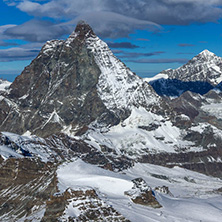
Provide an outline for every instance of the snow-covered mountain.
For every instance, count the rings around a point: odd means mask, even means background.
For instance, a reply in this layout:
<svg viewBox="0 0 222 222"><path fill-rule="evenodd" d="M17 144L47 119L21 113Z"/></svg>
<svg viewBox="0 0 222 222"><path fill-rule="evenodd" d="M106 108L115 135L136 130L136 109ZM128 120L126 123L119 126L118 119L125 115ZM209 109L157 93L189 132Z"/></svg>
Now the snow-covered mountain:
<svg viewBox="0 0 222 222"><path fill-rule="evenodd" d="M10 92L5 98L1 100L0 109L11 110L4 115L4 121L0 121L0 129L21 134L29 131L34 134L41 136L45 136L63 131L71 131L75 134L94 121L102 125L114 125L129 116L133 107L143 107L148 110L155 112L155 107L159 107L156 112L164 112L161 99L154 91L151 86L132 72L119 60L115 57L106 44L96 36L90 26L84 23L79 23L74 31L65 41L57 40L53 40L46 43L42 48L38 56L34 59L30 65L25 68L21 75L17 77L10 87ZM17 118L13 117L17 114Z"/></svg>
<svg viewBox="0 0 222 222"><path fill-rule="evenodd" d="M190 209L190 204L202 211L206 208L214 213L215 222L221 214L219 197L221 180L209 177L179 168L182 167L217 177L222 177L222 130L219 106L222 97L219 91L213 90L203 96L189 92L171 100L164 99L155 92L149 83L136 75L117 58L113 54L105 42L98 38L88 24L80 22L73 33L65 40L50 40L43 46L39 54L14 82L0 91L0 191L0 202L2 206L0 220L11 221L96 221L139 221L155 220L160 221L194 221L211 218L210 212L205 218L197 216L193 210L191 215L183 212L182 208ZM192 64L215 63L219 64L219 59L206 51L194 58ZM170 209L177 204L177 214ZM170 74L160 74L168 79ZM211 180L213 184L202 183ZM212 201L217 201L213 207ZM201 184L201 191L197 193ZM154 166L149 163L162 166ZM178 189L182 186L182 192Z"/></svg>
<svg viewBox="0 0 222 222"><path fill-rule="evenodd" d="M211 144L219 144L222 139L220 129L211 131L211 141L204 141L204 137L198 140L192 139L187 135L203 133L199 127L191 130L192 124L199 124L199 122L193 123L194 116L172 102L164 101L152 88L148 83L132 72L118 59L112 53L105 42L98 38L88 24L80 22L73 33L65 40L56 40L48 41L42 48L38 56L24 70L21 75L17 77L8 90L2 94L0 104L0 130L27 136L34 135L47 138L53 135L63 134L81 141L88 146L97 150L106 156L112 153L116 156L138 161L149 162L165 165L170 163L186 165L181 159L180 155L196 156L192 153L201 153L210 150L204 155L212 155ZM193 59L190 63L198 63L197 58L210 60L210 56L216 60L213 54L205 51ZM161 157L154 160L153 155L159 156L167 154L175 156L166 162ZM215 152L215 163L219 164L217 160L221 153ZM211 123L207 118L206 127L211 127ZM33 137L27 144L33 144ZM203 163L208 164L209 160L205 159ZM46 150L52 150L51 144ZM21 137L22 142L28 140ZM41 143L41 139L37 139L37 143ZM36 151L32 151L33 155L36 156ZM204 134L209 135L206 130ZM11 156L6 154L5 158ZM21 152L21 148L16 151ZM30 151L26 148L26 152Z"/></svg>
<svg viewBox="0 0 222 222"><path fill-rule="evenodd" d="M187 91L191 91L192 92L201 94L201 95L205 94L214 88L221 88L220 84L222 80L222 58L217 56L208 50L204 50L192 59L186 64L176 69L168 69L163 71L155 76L151 78L145 78L144 81L150 83L159 96L164 96L173 97L177 97Z"/></svg>
<svg viewBox="0 0 222 222"><path fill-rule="evenodd" d="M196 81L207 82L214 86L218 85L222 80L222 58L217 56L213 53L207 50L203 51L193 58L186 64L174 70L173 69L169 69L165 71L164 71L160 73L167 74L170 79L176 79L180 80L184 82L190 82L190 81L194 82Z"/></svg>

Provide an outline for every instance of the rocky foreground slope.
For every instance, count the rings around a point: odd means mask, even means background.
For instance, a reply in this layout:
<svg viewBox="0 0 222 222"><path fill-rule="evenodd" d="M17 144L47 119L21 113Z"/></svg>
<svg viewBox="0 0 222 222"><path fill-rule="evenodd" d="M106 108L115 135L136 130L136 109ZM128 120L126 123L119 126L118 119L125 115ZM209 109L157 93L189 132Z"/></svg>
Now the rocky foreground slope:
<svg viewBox="0 0 222 222"><path fill-rule="evenodd" d="M1 90L0 105L0 166L1 170L0 179L1 184L0 199L1 204L0 213L0 219L4 221L102 221L136 221L135 216L138 209L142 216L140 221L148 221L149 216L144 216L144 210L149 209L154 218L163 221L182 221L186 219L190 221L196 221L197 217L173 215L169 208L169 202L179 201L179 193L174 200L170 197L171 193L165 184L178 188L169 174L178 166L217 177L222 177L222 135L220 109L222 98L220 91L212 90L204 96L187 92L177 98L171 99L163 98L157 94L150 84L135 74L113 55L105 42L98 38L88 24L80 22L73 33L65 40L56 40L48 41L42 48L39 54L14 82ZM220 193L220 180L183 170L193 178L184 176L181 183L188 183L192 188L192 183L203 176L205 181L213 179L216 190L211 186L205 187L202 194L209 198L216 196ZM142 174L138 172L130 174L130 170L137 170L138 162L143 163L144 169L152 164L161 165L164 173L147 171ZM149 207L160 207L165 209L156 211ZM219 67L219 59L212 56L213 63L217 61ZM116 183L116 189L109 190L112 185ZM207 199L206 204L210 206L211 201ZM188 203L183 198L184 207ZM193 204L202 202L200 200L192 202ZM157 196L157 191L164 192ZM182 196L186 198L187 190ZM199 62L197 55L195 64ZM119 206L115 200L121 201ZM215 215L221 213L215 210ZM190 192L193 199L194 192ZM154 216L157 211L159 216ZM217 81L219 77L215 73ZM213 80L212 75L209 81ZM125 186L121 187L122 182Z"/></svg>

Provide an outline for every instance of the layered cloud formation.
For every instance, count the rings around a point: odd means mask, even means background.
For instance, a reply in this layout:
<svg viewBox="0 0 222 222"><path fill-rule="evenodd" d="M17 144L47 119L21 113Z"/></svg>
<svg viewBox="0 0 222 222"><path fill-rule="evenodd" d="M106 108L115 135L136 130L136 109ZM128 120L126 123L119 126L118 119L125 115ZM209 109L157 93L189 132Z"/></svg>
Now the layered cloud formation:
<svg viewBox="0 0 222 222"><path fill-rule="evenodd" d="M201 0L123 0L66 0L53 0L49 1L39 0L25 0L21 1L17 0L3 0L12 7L16 7L23 12L27 13L35 18L23 24L11 28L5 32L6 35L13 38L21 38L28 41L45 41L46 39L55 38L71 32L74 26L79 20L85 20L93 27L96 33L102 37L109 37L114 38L127 36L136 29L148 29L153 31L157 31L161 25L169 24L174 25L186 25L192 22L198 22L202 23L209 22L215 22L222 17L222 0L209 0L205 1ZM47 17L50 18L55 22L49 22L42 19ZM30 27L32 27L32 35L26 33L30 32Z"/></svg>
<svg viewBox="0 0 222 222"><path fill-rule="evenodd" d="M187 25L191 23L198 23L217 22L222 16L222 0L130 0L40 0L3 0L4 3L19 10L24 13L29 15L29 20L20 24L4 24L4 26L0 26L0 47L12 47L11 49L0 49L0 61L11 61L14 59L23 60L32 58L36 54L38 47L34 47L30 44L42 43L48 40L62 38L66 35L70 34L79 20L84 20L92 26L96 34L103 38L108 38L112 40L123 37L127 37L136 30L148 30L155 33L162 32L162 25ZM117 48L134 49L139 47L131 42L123 42L117 43L110 41L109 44L111 48ZM155 60L141 59L136 62L145 63L158 63L162 61ZM28 42L29 46L24 44L18 47L16 42L12 42L17 39ZM161 54L162 53L141 53L144 57ZM179 47L188 47L194 45L186 43L180 43ZM121 57L132 58L134 54L125 54ZM148 41L150 40L142 38L137 41ZM161 62L171 62L171 60L165 60ZM181 59L175 62L183 62ZM16 55L12 56L15 51ZM134 55L136 57L141 55Z"/></svg>

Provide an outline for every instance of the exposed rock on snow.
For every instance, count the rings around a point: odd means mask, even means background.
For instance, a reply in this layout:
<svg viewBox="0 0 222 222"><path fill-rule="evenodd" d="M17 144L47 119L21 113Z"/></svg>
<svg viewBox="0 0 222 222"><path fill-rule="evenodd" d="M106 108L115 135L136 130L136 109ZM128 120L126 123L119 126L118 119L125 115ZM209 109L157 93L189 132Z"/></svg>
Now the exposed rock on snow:
<svg viewBox="0 0 222 222"><path fill-rule="evenodd" d="M47 201L46 210L44 216L41 221L45 222L50 221L56 221L57 219L63 221L70 221L74 222L83 221L99 221L97 222L109 221L130 222L128 220L115 210L112 206L108 205L98 197L95 190L91 189L87 190L73 190L69 188L64 193L51 196L50 200Z"/></svg>
<svg viewBox="0 0 222 222"><path fill-rule="evenodd" d="M155 196L154 191L152 191L151 187L148 186L145 181L141 178L136 178L138 179L133 179L132 181L134 184L131 190L124 192L125 195L129 196L134 203L143 205L150 206L154 208L158 208L162 207L156 199Z"/></svg>

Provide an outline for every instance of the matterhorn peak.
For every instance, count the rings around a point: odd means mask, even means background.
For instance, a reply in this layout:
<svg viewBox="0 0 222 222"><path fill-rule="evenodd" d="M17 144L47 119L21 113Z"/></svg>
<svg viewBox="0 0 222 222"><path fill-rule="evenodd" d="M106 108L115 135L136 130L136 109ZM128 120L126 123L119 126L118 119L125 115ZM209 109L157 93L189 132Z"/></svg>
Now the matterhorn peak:
<svg viewBox="0 0 222 222"><path fill-rule="evenodd" d="M92 29L89 24L88 24L84 21L80 20L82 21L79 21L76 27L75 32L76 33L80 35L85 35L83 36L89 35L93 35L91 34L95 35Z"/></svg>
<svg viewBox="0 0 222 222"><path fill-rule="evenodd" d="M13 132L13 128L19 129L15 133L22 133L29 131L36 135L44 137L54 133L58 133L65 129L70 127L77 133L82 127L90 124L113 125L118 123L129 116L132 110L136 107L144 107L149 111L154 104L159 103L160 99L148 83L144 83L142 79L137 76L118 59L113 54L105 42L95 35L92 29L87 23L80 21L75 30L65 41L61 40L54 40L47 42L37 57L16 79L11 86L10 96L16 104L15 106L23 110L25 106L29 111L31 118L17 119L15 124L23 125L23 128L8 124L0 127L0 129L8 130ZM47 129L54 128L53 132ZM8 107L3 108L8 110Z"/></svg>
<svg viewBox="0 0 222 222"><path fill-rule="evenodd" d="M88 24L84 21L82 20L78 22L77 25L75 29L67 39L66 42L68 46L69 46L71 42L78 37L79 40L81 41L90 37L95 37L95 34L89 24Z"/></svg>

